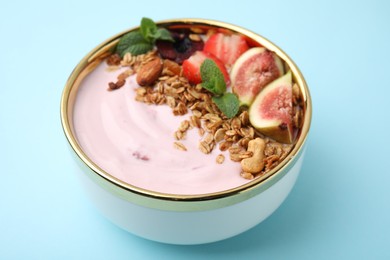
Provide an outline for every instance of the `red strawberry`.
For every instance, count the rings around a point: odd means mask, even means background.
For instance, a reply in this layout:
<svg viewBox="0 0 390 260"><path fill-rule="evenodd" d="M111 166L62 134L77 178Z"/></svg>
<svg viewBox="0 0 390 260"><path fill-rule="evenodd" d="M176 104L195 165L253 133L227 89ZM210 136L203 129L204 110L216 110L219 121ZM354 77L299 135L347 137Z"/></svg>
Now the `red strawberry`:
<svg viewBox="0 0 390 260"><path fill-rule="evenodd" d="M238 58L244 52L249 49L249 48L244 36L236 34L228 35L221 33L216 33L211 36L206 42L204 47L204 51L213 54L223 62L227 66L231 66Z"/></svg>
<svg viewBox="0 0 390 260"><path fill-rule="evenodd" d="M227 85L231 82L230 81L229 75L223 63L216 57L212 54L201 51L196 51L191 57L183 62L182 67L183 71L183 75L187 78L190 83L195 84L201 83L202 81L200 73L200 67L204 60L208 58L213 60L217 65L220 69L224 76Z"/></svg>

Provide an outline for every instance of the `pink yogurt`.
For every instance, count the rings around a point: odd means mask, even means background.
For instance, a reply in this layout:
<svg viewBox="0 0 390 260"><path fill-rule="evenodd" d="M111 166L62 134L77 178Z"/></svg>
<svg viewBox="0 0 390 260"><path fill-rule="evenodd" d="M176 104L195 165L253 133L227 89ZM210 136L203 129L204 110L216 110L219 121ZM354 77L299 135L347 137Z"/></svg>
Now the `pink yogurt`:
<svg viewBox="0 0 390 260"><path fill-rule="evenodd" d="M108 82L115 81L120 71L110 72L106 71L107 65L103 62L83 80L77 94L74 110L74 127L77 139L87 156L105 171L117 178L132 185L145 189L164 193L188 195L212 193L237 187L249 181L240 176L241 164L230 160L228 153L224 153L225 159L223 164L216 164L216 156L222 152L217 148L209 155L204 154L197 148L200 138L197 129L188 130L186 137L182 142L186 147L188 151L181 151L174 148L174 134L183 120L188 119L189 115L181 116L174 116L171 109L165 105L149 105L135 100L135 90L138 86L134 76L128 78L124 87L111 92L107 91Z"/></svg>

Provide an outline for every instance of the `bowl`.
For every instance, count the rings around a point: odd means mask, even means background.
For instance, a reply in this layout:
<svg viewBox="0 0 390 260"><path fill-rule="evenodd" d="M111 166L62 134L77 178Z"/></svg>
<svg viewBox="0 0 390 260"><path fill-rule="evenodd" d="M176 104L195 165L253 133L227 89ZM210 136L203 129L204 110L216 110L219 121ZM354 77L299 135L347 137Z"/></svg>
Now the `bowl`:
<svg viewBox="0 0 390 260"><path fill-rule="evenodd" d="M311 100L308 88L303 76L294 62L279 47L260 35L238 26L218 21L199 19L176 19L157 22L156 25L168 28L220 28L239 33L245 36L252 41L276 53L291 70L294 82L298 85L302 96L304 115L302 121L302 125L295 144L286 158L274 168L262 177L256 178L240 186L220 191L203 194L174 194L150 190L125 182L99 167L85 152L76 135L74 125L74 106L81 82L103 61L124 34L140 29L135 27L106 40L91 51L80 61L71 74L64 88L61 101L61 119L63 130L75 160L82 170L80 176L82 184L91 200L101 212L105 216L115 224L131 233L144 238L160 242L174 244L200 244L218 241L237 235L257 225L269 216L279 207L289 194L295 183L300 171L304 157L305 145L310 126L312 109Z"/></svg>

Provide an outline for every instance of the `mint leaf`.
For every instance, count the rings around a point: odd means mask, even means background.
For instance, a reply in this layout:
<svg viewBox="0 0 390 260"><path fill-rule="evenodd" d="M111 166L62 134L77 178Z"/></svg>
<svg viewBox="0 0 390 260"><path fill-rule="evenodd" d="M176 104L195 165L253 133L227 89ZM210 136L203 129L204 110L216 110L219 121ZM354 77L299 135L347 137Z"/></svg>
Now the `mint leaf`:
<svg viewBox="0 0 390 260"><path fill-rule="evenodd" d="M127 53L134 55L144 54L153 49L154 43L157 39L168 41L174 41L170 33L167 29L157 27L153 20L144 17L141 21L140 30L128 33L121 37L116 47L116 52L122 57Z"/></svg>
<svg viewBox="0 0 390 260"><path fill-rule="evenodd" d="M133 55L137 55L145 53L153 49L153 45L145 40L142 34L138 31L135 31L128 33L121 37L120 41L118 43L116 48L116 52L122 57L128 52L129 52Z"/></svg>
<svg viewBox="0 0 390 260"><path fill-rule="evenodd" d="M153 20L144 17L141 21L140 29L126 34L122 36L116 47L116 52L122 57L128 52L134 55L144 54L153 49L155 40L174 41L170 33L167 29L157 27Z"/></svg>
<svg viewBox="0 0 390 260"><path fill-rule="evenodd" d="M153 45L147 42L141 42L130 46L126 49L124 50L123 55L120 55L123 57L125 53L129 52L130 53L133 55L137 55L144 54L153 49Z"/></svg>
<svg viewBox="0 0 390 260"><path fill-rule="evenodd" d="M222 96L218 97L212 97L213 102L214 102L224 115L225 114L228 118L232 118L238 113L239 109L239 101L236 95L232 93L226 93Z"/></svg>
<svg viewBox="0 0 390 260"><path fill-rule="evenodd" d="M144 39L150 43L153 43L155 40L156 39L157 27L153 20L149 19L151 18L144 18L146 17L142 18L140 27L140 31Z"/></svg>
<svg viewBox="0 0 390 260"><path fill-rule="evenodd" d="M221 111L224 114L229 118L233 118L237 114L239 110L239 101L236 95L232 93L226 93L226 83L224 79L224 76L220 69L214 61L210 59L205 59L200 68L200 72L202 80L202 87L209 91L215 95L212 99L213 101Z"/></svg>
<svg viewBox="0 0 390 260"><path fill-rule="evenodd" d="M157 40L162 40L169 41L173 42L174 40L168 30L164 28L158 28L154 21L149 18L148 18L143 17L141 21L140 31L145 40L151 43L153 43Z"/></svg>
<svg viewBox="0 0 390 260"><path fill-rule="evenodd" d="M201 76L202 80L202 87L206 89L216 95L222 95L226 90L226 84L224 78L224 77L221 71L214 61L210 59L205 59L203 63L201 64L200 69Z"/></svg>
<svg viewBox="0 0 390 260"><path fill-rule="evenodd" d="M156 40L160 40L174 42L174 40L171 35L171 34L167 29L163 28L159 28L156 33L155 35L156 39Z"/></svg>

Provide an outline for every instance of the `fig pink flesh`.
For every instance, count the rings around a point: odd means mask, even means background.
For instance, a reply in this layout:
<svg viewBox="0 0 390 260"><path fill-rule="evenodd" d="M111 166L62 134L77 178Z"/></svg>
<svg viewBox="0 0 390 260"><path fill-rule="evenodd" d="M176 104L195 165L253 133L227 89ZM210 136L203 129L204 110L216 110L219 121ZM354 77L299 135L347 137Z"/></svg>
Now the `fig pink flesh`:
<svg viewBox="0 0 390 260"><path fill-rule="evenodd" d="M250 96L253 98L259 93L262 88L280 76L280 72L276 64L272 53L268 51L264 51L264 52L254 56L245 61L241 67L241 69L237 74L235 84L234 86L236 94L239 96Z"/></svg>
<svg viewBox="0 0 390 260"><path fill-rule="evenodd" d="M266 95L263 100L259 109L259 114L261 114L264 119L272 119L279 118L283 123L290 124L291 121L292 105L291 101L292 95L291 91L289 91L289 87L290 86L286 85L273 90Z"/></svg>

